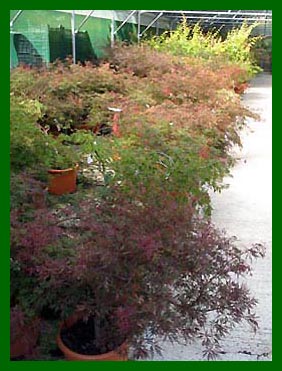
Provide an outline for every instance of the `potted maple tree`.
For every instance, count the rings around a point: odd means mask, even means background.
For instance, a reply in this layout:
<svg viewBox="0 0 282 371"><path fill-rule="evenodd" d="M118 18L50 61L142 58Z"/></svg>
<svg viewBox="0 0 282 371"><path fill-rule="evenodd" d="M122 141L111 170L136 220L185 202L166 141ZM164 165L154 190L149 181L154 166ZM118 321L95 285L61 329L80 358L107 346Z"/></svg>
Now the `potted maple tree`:
<svg viewBox="0 0 282 371"><path fill-rule="evenodd" d="M45 164L48 168L49 180L48 191L53 194L60 195L75 192L76 188L76 183L78 166L79 156L78 152L70 146L64 144L64 141L69 137L66 135L61 135L55 138L48 136L48 145L46 149L44 160Z"/></svg>
<svg viewBox="0 0 282 371"><path fill-rule="evenodd" d="M111 360L126 359L129 348L135 358L145 358L151 353L161 351L157 340L167 337L172 341L201 339L206 346L206 353L210 359L219 351L219 340L225 335L240 321L245 321L255 328L257 325L253 310L256 302L245 286L241 284L241 278L252 271L247 259L264 255L263 247L258 245L242 250L237 247L233 239L218 231L207 221L199 217L191 205L176 202L169 192L160 190L149 193L141 186L137 193L135 188L125 194L117 187L99 199L88 198L80 202L77 207L71 206L62 209L60 215L52 216L46 211L36 211L34 219L22 224L21 237L18 241L16 259L24 262L26 270L39 284L41 297L46 305L58 312L63 321L59 329L58 343L68 359L92 360L107 359L108 352ZM39 228L44 237L39 240Z"/></svg>
<svg viewBox="0 0 282 371"><path fill-rule="evenodd" d="M79 154L70 145L66 145L69 135L60 135L56 138L49 134L36 122L41 116L41 105L38 101L25 99L11 95L10 125L11 141L11 166L13 170L18 172L25 169L32 169L37 173L39 178L46 178L47 171L50 175L49 180L49 192L58 195L66 193L74 192L76 188L76 180L77 164L79 160Z"/></svg>

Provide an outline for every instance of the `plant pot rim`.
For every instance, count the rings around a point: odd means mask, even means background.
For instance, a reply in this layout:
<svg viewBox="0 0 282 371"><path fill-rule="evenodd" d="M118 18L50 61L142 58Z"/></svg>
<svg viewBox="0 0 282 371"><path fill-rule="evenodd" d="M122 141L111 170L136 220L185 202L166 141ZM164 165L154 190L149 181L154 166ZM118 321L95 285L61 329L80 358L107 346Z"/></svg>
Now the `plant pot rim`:
<svg viewBox="0 0 282 371"><path fill-rule="evenodd" d="M87 355L75 352L65 345L61 338L61 332L62 328L70 326L80 317L75 314L74 314L68 318L64 321L60 322L59 329L56 340L59 348L63 353L71 359L90 361L97 360L97 361L110 359L115 356L116 356L119 350L120 350L125 353L127 352L128 346L127 342L125 341L120 345L116 348L108 352L100 354L94 355ZM122 361L122 354L121 356L120 355Z"/></svg>
<svg viewBox="0 0 282 371"><path fill-rule="evenodd" d="M77 163L74 167L70 167L65 169L48 169L48 173L51 174L58 174L65 173L77 170L79 167L79 166Z"/></svg>
<svg viewBox="0 0 282 371"><path fill-rule="evenodd" d="M63 342L60 335L60 330L57 336L57 342L58 346L60 349L64 354L72 357L72 359L83 360L90 360L88 361L95 360L105 360L117 354L118 350L122 349L124 352L127 348L127 346L126 342L125 342L115 349L106 353L95 355L87 355L79 353L76 352L67 347Z"/></svg>

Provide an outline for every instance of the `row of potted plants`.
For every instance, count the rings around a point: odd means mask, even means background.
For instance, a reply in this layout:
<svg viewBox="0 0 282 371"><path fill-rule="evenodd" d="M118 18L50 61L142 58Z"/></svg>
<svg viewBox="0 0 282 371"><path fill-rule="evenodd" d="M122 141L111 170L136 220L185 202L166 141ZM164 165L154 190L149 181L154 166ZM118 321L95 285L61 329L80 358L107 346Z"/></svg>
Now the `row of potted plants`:
<svg viewBox="0 0 282 371"><path fill-rule="evenodd" d="M16 337L26 322L31 329L40 327L43 339L42 322L47 313L62 322L58 329L58 345L69 359L105 359L104 353L109 353L110 360L127 359L129 350L136 360L160 351L159 340L166 338L175 341L201 339L209 359L219 354L219 340L232 329L235 323L246 320L253 327L258 326L253 309L256 302L240 279L252 271L248 259L264 255L263 246L258 244L242 250L237 247L235 241L216 229L198 209L211 213L208 189L221 190L224 186L222 181L234 162L228 151L233 144L240 144L239 133L246 115L254 115L240 105L240 99L233 91L234 68L228 65L221 74L199 58L177 57L144 45L138 46L114 48L110 61L99 66L74 66L60 63L44 71L17 68L11 76L11 221L11 340ZM82 171L78 171L78 180L72 179L72 186L66 190L68 194L57 197L50 183L46 189L46 174L56 163L60 168L65 160L69 161L65 168L80 166L80 170L92 163L103 177L103 187L86 184ZM33 346L25 336L26 351L30 353ZM91 131L81 125L91 126ZM30 337L35 340L35 331Z"/></svg>

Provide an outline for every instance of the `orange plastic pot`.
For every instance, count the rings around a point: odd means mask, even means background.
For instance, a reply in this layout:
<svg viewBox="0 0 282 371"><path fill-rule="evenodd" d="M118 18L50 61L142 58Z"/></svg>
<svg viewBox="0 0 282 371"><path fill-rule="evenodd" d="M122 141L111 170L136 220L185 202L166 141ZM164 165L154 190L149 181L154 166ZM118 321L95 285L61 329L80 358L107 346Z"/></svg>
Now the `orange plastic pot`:
<svg viewBox="0 0 282 371"><path fill-rule="evenodd" d="M52 169L48 170L49 175L49 179L48 192L52 194L59 195L61 195L76 192L77 167L78 169L77 165L75 168L70 168L62 170Z"/></svg>
<svg viewBox="0 0 282 371"><path fill-rule="evenodd" d="M123 343L118 349L99 355L86 355L77 353L68 348L63 342L60 335L61 329L67 327L71 327L77 320L77 316L74 315L62 323L61 323L59 331L57 338L57 344L60 350L63 352L66 359L72 361L127 361L128 359L127 352L128 348L126 343Z"/></svg>

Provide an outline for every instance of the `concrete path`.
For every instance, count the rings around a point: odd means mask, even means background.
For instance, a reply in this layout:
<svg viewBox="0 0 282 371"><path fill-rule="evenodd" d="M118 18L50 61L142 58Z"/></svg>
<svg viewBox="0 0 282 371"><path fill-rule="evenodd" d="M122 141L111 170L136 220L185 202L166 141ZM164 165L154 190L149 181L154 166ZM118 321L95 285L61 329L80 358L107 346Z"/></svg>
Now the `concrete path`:
<svg viewBox="0 0 282 371"><path fill-rule="evenodd" d="M242 133L243 149L235 149L235 154L238 159L238 163L232 171L232 177L226 179L226 183L231 186L220 194L211 194L213 209L212 220L216 226L227 231L231 235L238 236L239 244L248 245L257 242L264 242L267 247L266 257L253 263L253 276L248 279L248 286L259 301L256 312L259 317L259 329L255 335L245 326L238 326L223 342L223 352L218 360L229 361L271 361L272 341L272 267L271 252L272 230L272 76L268 74L261 74L254 79L250 87L242 98L245 105L262 116L259 122L249 121L249 128ZM162 357L156 356L153 360L174 360L187 361L192 360L203 361L201 344L192 344L188 346L164 343L163 347L164 351Z"/></svg>

